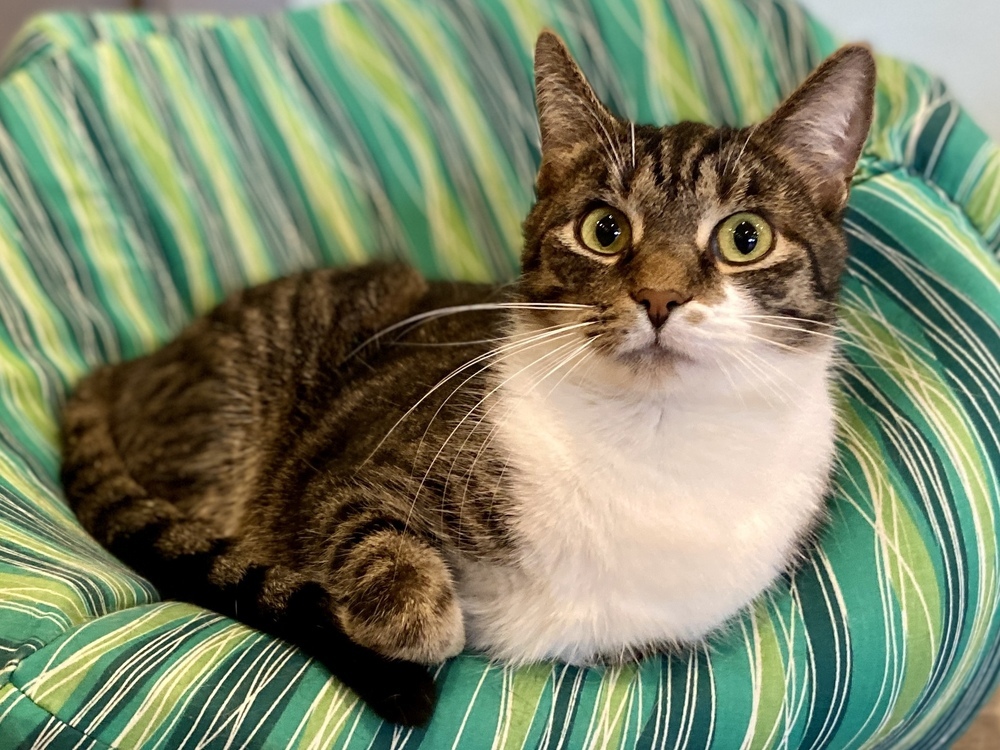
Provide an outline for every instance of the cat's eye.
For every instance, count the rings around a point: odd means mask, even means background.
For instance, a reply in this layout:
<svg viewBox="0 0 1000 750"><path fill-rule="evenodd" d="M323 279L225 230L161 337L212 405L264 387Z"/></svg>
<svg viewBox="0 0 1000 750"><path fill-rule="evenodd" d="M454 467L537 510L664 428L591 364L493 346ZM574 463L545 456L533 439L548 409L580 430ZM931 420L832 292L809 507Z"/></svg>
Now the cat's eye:
<svg viewBox="0 0 1000 750"><path fill-rule="evenodd" d="M580 239L585 246L594 252L605 255L615 255L627 248L631 239L631 227L627 218L619 211L607 206L602 206L592 210L585 214L579 228Z"/></svg>
<svg viewBox="0 0 1000 750"><path fill-rule="evenodd" d="M745 264L759 260L771 250L774 242L773 230L766 220L752 212L740 212L729 217L721 222L716 229L714 245L717 253L725 262L732 264Z"/></svg>

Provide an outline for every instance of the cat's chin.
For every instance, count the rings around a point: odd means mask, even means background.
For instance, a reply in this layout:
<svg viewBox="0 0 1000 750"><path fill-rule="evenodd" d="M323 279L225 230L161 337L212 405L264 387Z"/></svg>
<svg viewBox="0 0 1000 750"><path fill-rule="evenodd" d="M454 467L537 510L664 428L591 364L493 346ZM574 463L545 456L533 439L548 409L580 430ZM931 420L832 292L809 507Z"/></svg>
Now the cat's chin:
<svg viewBox="0 0 1000 750"><path fill-rule="evenodd" d="M642 345L603 351L590 364L580 369L583 377L590 387L595 387L600 390L607 389L616 393L628 391L638 395L654 391L669 391L678 384L677 369L693 364L694 360L687 354L673 347L657 342Z"/></svg>
<svg viewBox="0 0 1000 750"><path fill-rule="evenodd" d="M669 369L680 363L693 361L691 357L674 346L659 341L655 341L649 344L618 353L617 358L623 363L630 366L640 368L651 368L656 370Z"/></svg>

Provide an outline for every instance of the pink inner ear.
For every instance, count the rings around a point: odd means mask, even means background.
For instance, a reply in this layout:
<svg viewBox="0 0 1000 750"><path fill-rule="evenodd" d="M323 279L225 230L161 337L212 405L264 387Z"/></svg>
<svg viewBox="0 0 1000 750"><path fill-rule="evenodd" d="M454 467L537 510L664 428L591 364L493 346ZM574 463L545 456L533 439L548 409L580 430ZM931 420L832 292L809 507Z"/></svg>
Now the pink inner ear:
<svg viewBox="0 0 1000 750"><path fill-rule="evenodd" d="M764 125L764 129L771 137L771 144L782 151L792 164L802 172L823 203L833 206L841 205L846 198L846 191L871 124L874 101L875 68L870 52L863 47L848 47L835 54L816 70Z"/></svg>

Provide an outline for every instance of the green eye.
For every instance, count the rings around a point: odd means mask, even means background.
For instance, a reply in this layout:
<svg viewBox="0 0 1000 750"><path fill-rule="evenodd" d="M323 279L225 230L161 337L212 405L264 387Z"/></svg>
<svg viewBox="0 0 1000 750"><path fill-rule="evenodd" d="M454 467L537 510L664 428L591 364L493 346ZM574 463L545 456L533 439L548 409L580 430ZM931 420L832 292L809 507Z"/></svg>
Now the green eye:
<svg viewBox="0 0 1000 750"><path fill-rule="evenodd" d="M730 216L717 226L715 240L718 255L727 263L736 264L745 264L759 260L772 249L774 238L772 229L765 219L756 214L748 212L742 212Z"/></svg>
<svg viewBox="0 0 1000 750"><path fill-rule="evenodd" d="M628 220L621 212L607 206L603 206L592 210L585 215L579 229L580 239L586 247L594 252L606 255L614 255L623 251L629 244L631 237L631 229Z"/></svg>

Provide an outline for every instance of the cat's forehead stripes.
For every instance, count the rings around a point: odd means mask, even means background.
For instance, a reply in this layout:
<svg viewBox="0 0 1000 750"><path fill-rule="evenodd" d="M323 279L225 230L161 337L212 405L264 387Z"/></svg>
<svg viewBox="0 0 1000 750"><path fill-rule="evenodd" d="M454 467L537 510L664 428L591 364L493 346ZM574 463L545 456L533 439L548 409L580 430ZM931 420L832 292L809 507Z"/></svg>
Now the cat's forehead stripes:
<svg viewBox="0 0 1000 750"><path fill-rule="evenodd" d="M637 126L635 130L636 161L623 166L609 161L602 147L592 143L585 151L577 151L566 193L586 193L593 200L603 200L616 207L655 216L685 212L693 220L698 210L718 205L736 210L754 207L747 204L760 196L765 185L772 182L755 149L748 146L748 139L743 130L717 129L695 122L666 127ZM631 128L622 126L623 135L630 134ZM625 141L619 140L619 148L627 147Z"/></svg>

